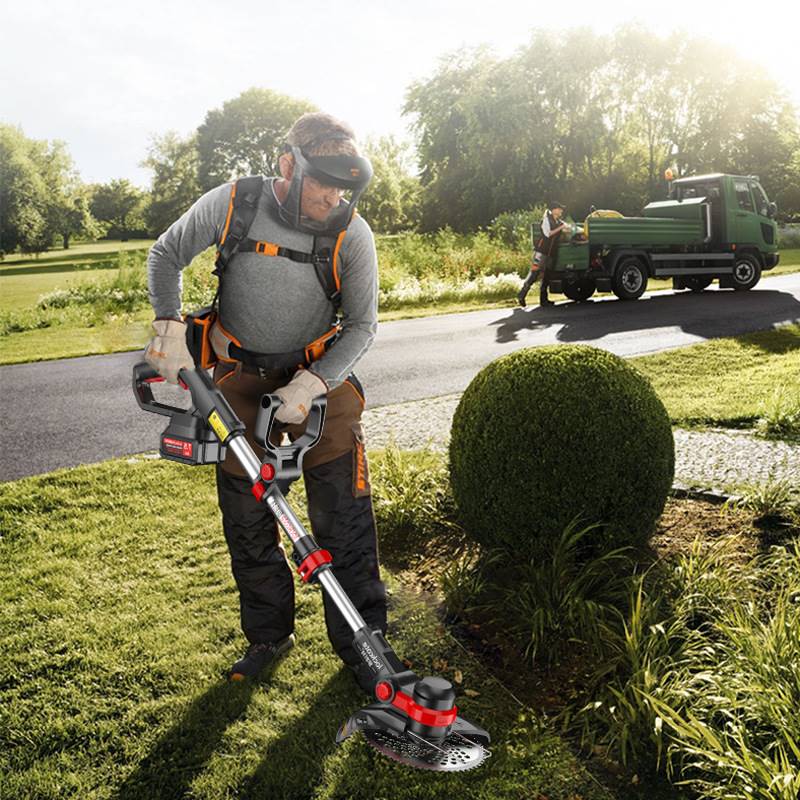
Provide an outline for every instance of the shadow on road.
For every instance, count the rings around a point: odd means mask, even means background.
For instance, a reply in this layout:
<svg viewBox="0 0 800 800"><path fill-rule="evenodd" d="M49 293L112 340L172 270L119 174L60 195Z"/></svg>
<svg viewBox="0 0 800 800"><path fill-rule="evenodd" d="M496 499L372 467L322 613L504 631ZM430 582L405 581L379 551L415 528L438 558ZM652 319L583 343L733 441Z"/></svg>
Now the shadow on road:
<svg viewBox="0 0 800 800"><path fill-rule="evenodd" d="M633 302L614 300L579 303L573 302L560 303L553 307L535 307L529 310L517 308L508 316L490 323L497 326L496 341L502 343L517 341L519 331L557 328L556 337L561 343L600 339L612 334L671 327L705 338L729 336L757 329L763 330L783 322L800 322L800 301L790 293L771 290L758 290L753 292L712 291L700 293L658 294ZM798 346L797 337L792 334L794 346Z"/></svg>

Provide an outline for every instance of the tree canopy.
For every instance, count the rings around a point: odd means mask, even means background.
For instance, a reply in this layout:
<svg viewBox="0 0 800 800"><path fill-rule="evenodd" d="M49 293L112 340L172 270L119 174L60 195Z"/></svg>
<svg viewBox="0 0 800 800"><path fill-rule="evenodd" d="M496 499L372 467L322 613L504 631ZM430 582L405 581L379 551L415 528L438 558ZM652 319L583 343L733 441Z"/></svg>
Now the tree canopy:
<svg viewBox="0 0 800 800"><path fill-rule="evenodd" d="M709 171L759 174L773 196L788 190L791 164L800 147L797 115L777 86L763 71L728 48L683 33L661 38L638 26L627 26L606 37L583 28L559 34L535 30L528 44L511 57L500 61L484 49L457 53L442 60L433 75L410 86L404 111L413 118L423 188L422 227L432 230L447 225L464 232L487 224L499 214L558 197L580 215L592 204L636 214L647 200L664 191L663 170L672 165L681 174Z"/></svg>
<svg viewBox="0 0 800 800"><path fill-rule="evenodd" d="M89 212L86 192L78 177L64 143L59 141L50 142L30 139L17 127L0 123L0 254L18 249L24 252L40 252L51 245L55 237L61 237L63 246L68 247L70 236L80 234L93 235L97 233L96 225Z"/></svg>
<svg viewBox="0 0 800 800"><path fill-rule="evenodd" d="M295 120L304 113L317 110L311 103L261 88L251 88L235 98L223 103L222 108L209 111L197 132L197 144L199 160L199 178L201 189L207 191L224 182L240 176L273 173L286 134Z"/></svg>
<svg viewBox="0 0 800 800"><path fill-rule="evenodd" d="M169 132L162 136L154 138L149 148L147 156L141 164L153 171L150 196L150 200L145 213L148 231L154 236L158 236L187 210L201 194L198 174L199 160L196 134L182 140L175 132Z"/></svg>

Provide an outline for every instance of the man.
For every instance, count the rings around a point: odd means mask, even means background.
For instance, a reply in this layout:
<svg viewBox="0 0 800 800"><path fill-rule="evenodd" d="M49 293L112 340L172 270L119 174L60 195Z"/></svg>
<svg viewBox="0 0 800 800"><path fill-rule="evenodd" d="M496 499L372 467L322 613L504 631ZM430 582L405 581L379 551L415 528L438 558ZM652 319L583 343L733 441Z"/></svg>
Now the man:
<svg viewBox="0 0 800 800"><path fill-rule="evenodd" d="M521 307L526 308L526 297L529 290L536 279L540 277L540 306L550 306L554 303L548 299L547 290L549 283L549 272L555 260L560 234L565 228L569 227L568 223L560 221L564 211L564 205L555 201L549 205L548 209L544 215L540 227L540 235L534 243L534 254L530 272L524 283L518 295L518 302Z"/></svg>
<svg viewBox="0 0 800 800"><path fill-rule="evenodd" d="M258 196L236 200L234 190L245 183L221 185L204 195L156 241L148 257L150 294L156 317L155 334L145 353L146 360L168 380L175 383L180 368L195 366L186 345L185 324L181 319L180 272L198 253L215 244L223 253L233 235L243 236L220 276L218 316L208 336L216 358L213 379L245 425L248 440L260 457L264 450L251 438L261 395L278 394L283 402L276 416L292 438L302 433L313 399L327 394L327 414L321 441L305 456L304 473L312 531L320 546L331 552L337 577L367 624L386 633L386 599L379 573L376 535L361 421L364 393L352 370L373 341L377 326L377 259L371 229L353 209L371 174L370 163L358 155L351 128L327 114L314 113L301 116L290 129L279 165L280 177L264 179ZM245 654L230 668L230 679L252 678L294 644L294 585L275 520L265 505L254 500L250 482L231 453L216 471L218 499L240 601L241 627L250 644ZM351 629L325 595L325 617L330 641L365 691L372 693L372 678L353 649ZM236 231L236 202L256 207L249 231ZM359 188L347 200L341 187L353 175ZM334 185L320 179L334 173L345 176ZM335 278L336 290L329 294L323 279ZM338 330L335 324L338 303L343 317ZM321 276L320 263L329 271Z"/></svg>

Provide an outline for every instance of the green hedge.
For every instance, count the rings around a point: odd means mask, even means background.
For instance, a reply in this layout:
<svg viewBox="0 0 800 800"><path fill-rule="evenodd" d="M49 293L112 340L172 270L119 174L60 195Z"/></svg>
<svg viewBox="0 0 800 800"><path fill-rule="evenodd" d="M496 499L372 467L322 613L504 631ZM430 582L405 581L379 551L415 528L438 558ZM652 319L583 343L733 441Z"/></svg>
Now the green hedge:
<svg viewBox="0 0 800 800"><path fill-rule="evenodd" d="M674 475L674 445L668 414L646 378L619 357L589 346L558 345L521 350L493 361L474 378L461 399L454 416L450 448L450 477L461 523L475 539L486 546L512 548L524 559L546 557L566 526L578 516L584 523L603 523L591 541L595 551L645 542L664 506Z"/></svg>

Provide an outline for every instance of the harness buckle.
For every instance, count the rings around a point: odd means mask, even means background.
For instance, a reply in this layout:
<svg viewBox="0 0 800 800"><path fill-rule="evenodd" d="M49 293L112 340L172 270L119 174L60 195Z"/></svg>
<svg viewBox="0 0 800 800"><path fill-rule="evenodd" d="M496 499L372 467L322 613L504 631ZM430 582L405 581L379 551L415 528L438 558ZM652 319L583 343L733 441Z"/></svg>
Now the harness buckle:
<svg viewBox="0 0 800 800"><path fill-rule="evenodd" d="M255 253L268 256L277 256L279 248L276 244L264 241L257 241L255 247Z"/></svg>

